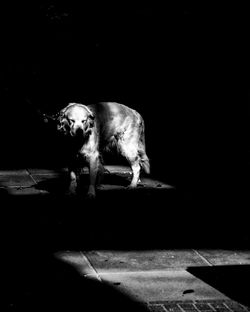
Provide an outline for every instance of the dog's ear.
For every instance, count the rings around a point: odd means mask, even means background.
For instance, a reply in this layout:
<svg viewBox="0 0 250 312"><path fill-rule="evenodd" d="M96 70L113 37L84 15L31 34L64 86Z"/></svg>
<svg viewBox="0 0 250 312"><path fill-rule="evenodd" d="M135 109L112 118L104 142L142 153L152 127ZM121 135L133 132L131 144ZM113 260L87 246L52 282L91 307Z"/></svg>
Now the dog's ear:
<svg viewBox="0 0 250 312"><path fill-rule="evenodd" d="M66 134L67 130L68 132L69 125L67 120L66 117L65 113L68 107L68 106L64 108L57 114L56 113L57 129L57 130Z"/></svg>
<svg viewBox="0 0 250 312"><path fill-rule="evenodd" d="M95 117L93 113L89 110L88 111L89 113L85 124L85 128L84 130L85 134L90 134L92 130L93 126L94 128L94 123Z"/></svg>
<svg viewBox="0 0 250 312"><path fill-rule="evenodd" d="M94 127L94 125L95 115L93 113L86 105L85 108L86 109L88 113L88 117L87 118L85 130L86 132L92 130L90 129Z"/></svg>
<svg viewBox="0 0 250 312"><path fill-rule="evenodd" d="M66 117L66 112L68 109L70 107L76 104L74 103L69 103L66 107L62 109L55 115L53 116L56 116L57 126L57 130L66 134L70 127L68 121Z"/></svg>
<svg viewBox="0 0 250 312"><path fill-rule="evenodd" d="M88 115L88 122L89 128L93 128L94 124L95 117L91 111L91 114Z"/></svg>

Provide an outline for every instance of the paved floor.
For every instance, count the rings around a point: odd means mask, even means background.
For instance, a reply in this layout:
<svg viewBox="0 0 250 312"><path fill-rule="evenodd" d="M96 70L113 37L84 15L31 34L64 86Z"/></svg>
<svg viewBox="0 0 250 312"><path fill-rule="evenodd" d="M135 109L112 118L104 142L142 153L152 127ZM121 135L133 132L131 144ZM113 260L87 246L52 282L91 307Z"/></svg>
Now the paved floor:
<svg viewBox="0 0 250 312"><path fill-rule="evenodd" d="M185 302L181 301L161 301L157 302L149 303L148 308L149 306L149 311L156 312L167 312L165 311L174 312L186 312L184 311L193 312L197 312L197 311L201 312L208 311L206 312L221 311L227 312L238 311L248 311L250 310L246 307L230 300L204 300L202 301L198 300L189 301Z"/></svg>
<svg viewBox="0 0 250 312"><path fill-rule="evenodd" d="M83 251L73 253L69 251L56 254L58 258L74 266L83 276L111 285L132 298L137 301L147 303L152 311L185 311L189 310L196 311L237 311L246 309L249 302L248 297L248 289L245 288L247 284L250 271L250 252L237 250L182 250L152 250L140 251L94 250L85 252Z"/></svg>
<svg viewBox="0 0 250 312"><path fill-rule="evenodd" d="M65 191L67 170L63 168L57 169L47 169L27 168L29 169L5 170L0 171L0 189L11 195L35 195L59 193L63 194ZM98 190L100 194L104 191L124 190L128 184L131 177L131 171L128 167L120 166L106 166L106 169L112 174L106 174L104 177L104 183L101 184ZM160 190L172 189L173 187L157 180L144 177L139 185L139 189L162 189ZM83 172L83 179L86 179L87 173L87 168Z"/></svg>
<svg viewBox="0 0 250 312"><path fill-rule="evenodd" d="M94 202L87 201L81 194L76 198L65 197L66 183L66 169L38 169L34 168L0 171L0 193L1 199L4 243L2 248L4 252L3 279L5 286L6 307L10 310L43 311L49 308L64 311L79 309L91 311L103 310L116 311L169 311L173 312L210 311L249 311L250 299L248 287L250 276L250 253L241 234L231 236L227 228L222 228L220 219L217 223L208 215L205 223L199 210L176 196L176 190L171 186L151 178L144 178L137 189L130 191L126 189L131 173L124 167L108 167L112 174L106 176L98 192L98 199ZM167 219L164 213L167 209Z"/></svg>

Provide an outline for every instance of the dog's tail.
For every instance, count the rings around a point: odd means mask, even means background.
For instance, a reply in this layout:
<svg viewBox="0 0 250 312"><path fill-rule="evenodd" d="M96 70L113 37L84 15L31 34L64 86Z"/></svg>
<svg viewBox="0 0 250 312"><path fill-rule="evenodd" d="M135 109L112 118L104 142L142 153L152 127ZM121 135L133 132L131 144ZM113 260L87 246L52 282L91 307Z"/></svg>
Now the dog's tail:
<svg viewBox="0 0 250 312"><path fill-rule="evenodd" d="M145 154L143 158L140 159L140 165L145 172L145 173L150 174L150 163L148 158L146 154Z"/></svg>
<svg viewBox="0 0 250 312"><path fill-rule="evenodd" d="M146 153L145 138L145 127L143 119L142 118L140 127L141 129L140 140L139 145L140 145L139 149L140 163L141 168L143 169L145 173L150 174L150 164L149 159Z"/></svg>

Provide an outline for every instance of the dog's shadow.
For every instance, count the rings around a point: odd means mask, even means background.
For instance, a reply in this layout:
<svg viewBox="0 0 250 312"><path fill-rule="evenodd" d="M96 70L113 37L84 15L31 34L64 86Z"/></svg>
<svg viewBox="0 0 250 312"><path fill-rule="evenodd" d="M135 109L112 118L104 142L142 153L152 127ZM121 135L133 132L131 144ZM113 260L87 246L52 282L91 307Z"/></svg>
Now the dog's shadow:
<svg viewBox="0 0 250 312"><path fill-rule="evenodd" d="M67 174L62 174L55 177L49 177L40 181L36 183L35 188L53 195L62 195L66 194L68 189L69 183L69 178ZM128 174L104 173L98 180L98 186L101 188L107 186L113 186L117 187L126 188L129 184L132 177ZM77 192L87 192L89 184L89 174L82 174L79 178Z"/></svg>
<svg viewBox="0 0 250 312"><path fill-rule="evenodd" d="M106 173L99 178L99 185L112 185L117 186L126 187L129 185L131 178L132 177L128 174L107 173ZM86 184L86 181L85 182Z"/></svg>
<svg viewBox="0 0 250 312"><path fill-rule="evenodd" d="M36 183L35 188L41 191L44 191L50 194L57 195L62 195L66 193L68 186L68 178L67 176L62 174L62 175L55 177L49 177L40 181Z"/></svg>

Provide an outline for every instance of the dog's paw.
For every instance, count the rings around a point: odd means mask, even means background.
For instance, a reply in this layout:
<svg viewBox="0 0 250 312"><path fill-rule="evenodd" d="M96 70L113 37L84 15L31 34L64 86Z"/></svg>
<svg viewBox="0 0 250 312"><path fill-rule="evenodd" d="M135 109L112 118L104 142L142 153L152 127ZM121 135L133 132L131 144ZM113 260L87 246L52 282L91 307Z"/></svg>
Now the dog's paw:
<svg viewBox="0 0 250 312"><path fill-rule="evenodd" d="M96 198L96 194L91 192L88 192L86 196L86 199L89 200L94 200Z"/></svg>
<svg viewBox="0 0 250 312"><path fill-rule="evenodd" d="M70 197L75 197L77 195L76 190L72 191L73 190L68 190L65 192L65 196Z"/></svg>
<svg viewBox="0 0 250 312"><path fill-rule="evenodd" d="M128 190L132 190L137 188L137 185L133 184L129 184L126 188Z"/></svg>
<svg viewBox="0 0 250 312"><path fill-rule="evenodd" d="M87 197L89 199L95 199L96 195L96 191L94 186L92 185L90 185L88 190Z"/></svg>
<svg viewBox="0 0 250 312"><path fill-rule="evenodd" d="M66 191L65 195L68 196L76 196L77 194L77 185L75 184L71 184L67 191Z"/></svg>

